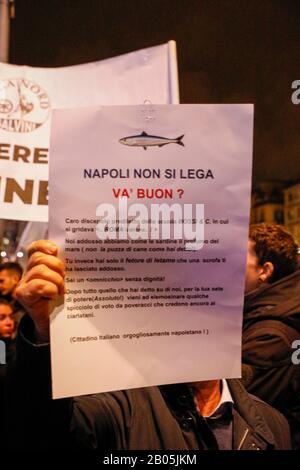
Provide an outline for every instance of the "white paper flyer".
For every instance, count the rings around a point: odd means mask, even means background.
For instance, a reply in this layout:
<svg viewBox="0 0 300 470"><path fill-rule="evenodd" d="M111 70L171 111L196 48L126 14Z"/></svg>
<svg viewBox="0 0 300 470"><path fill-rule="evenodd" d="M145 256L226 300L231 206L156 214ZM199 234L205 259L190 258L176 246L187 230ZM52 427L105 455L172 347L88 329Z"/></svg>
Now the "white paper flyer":
<svg viewBox="0 0 300 470"><path fill-rule="evenodd" d="M63 302L55 309L51 319L51 349L54 398L162 384L222 378L239 377L241 364L241 333L245 267L249 220L252 160L253 122L253 105L148 105L139 106L113 106L53 111L50 150L50 238L60 244L62 257L66 264L66 294Z"/></svg>

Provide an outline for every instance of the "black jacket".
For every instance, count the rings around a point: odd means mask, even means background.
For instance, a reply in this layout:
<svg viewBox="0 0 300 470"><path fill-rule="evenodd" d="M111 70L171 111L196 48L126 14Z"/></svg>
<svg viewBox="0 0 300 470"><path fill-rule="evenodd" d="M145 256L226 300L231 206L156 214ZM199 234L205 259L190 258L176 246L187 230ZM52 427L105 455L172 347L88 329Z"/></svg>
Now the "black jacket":
<svg viewBox="0 0 300 470"><path fill-rule="evenodd" d="M194 403L188 388L183 384L158 387L151 387L85 396L69 399L51 400L49 346L35 346L24 338L30 338L30 321L26 317L22 320L19 339L17 360L11 374L8 402L9 418L7 425L7 435L15 434L14 441L21 448L33 448L40 449L69 447L105 450L119 449L130 450L193 450L211 448L206 438L204 419L197 415ZM233 420L233 448L247 450L290 449L290 437L288 425L283 416L265 403L249 395L238 380L227 380L234 401Z"/></svg>
<svg viewBox="0 0 300 470"><path fill-rule="evenodd" d="M13 339L1 338L0 336L0 340L4 342L6 347L5 356L6 356L5 360L5 364L0 364L0 448L2 447L1 444L3 441L3 436L5 433L3 419L5 408L5 393L7 373L7 369L10 363L14 362L16 347L15 340Z"/></svg>
<svg viewBox="0 0 300 470"><path fill-rule="evenodd" d="M291 427L292 440L295 448L300 449L300 365L292 363L292 354L296 351L292 347L293 342L300 339L300 269L293 274L286 277L273 284L267 285L248 294L245 299L242 346L243 382L247 390L264 400L282 412L287 418Z"/></svg>
<svg viewBox="0 0 300 470"><path fill-rule="evenodd" d="M1 397L3 392L5 380L6 380L7 370L8 365L14 360L16 352L16 341L15 339L7 338L2 338L0 335L0 341L2 341L5 345L5 363L0 365L0 399Z"/></svg>

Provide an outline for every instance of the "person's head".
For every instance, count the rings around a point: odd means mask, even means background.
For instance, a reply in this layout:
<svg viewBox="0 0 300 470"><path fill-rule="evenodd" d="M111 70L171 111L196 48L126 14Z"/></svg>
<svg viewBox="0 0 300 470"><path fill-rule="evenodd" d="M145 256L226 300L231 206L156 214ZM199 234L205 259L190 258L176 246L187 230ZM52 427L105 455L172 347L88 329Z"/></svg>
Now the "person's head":
<svg viewBox="0 0 300 470"><path fill-rule="evenodd" d="M14 332L15 324L15 322L13 316L13 308L11 304L7 301L3 299L0 299L0 337L7 339L12 337Z"/></svg>
<svg viewBox="0 0 300 470"><path fill-rule="evenodd" d="M11 262L7 262L0 265L0 295L8 295L12 294L22 276L23 271L21 266L17 263Z"/></svg>
<svg viewBox="0 0 300 470"><path fill-rule="evenodd" d="M245 289L246 293L257 288L263 283L273 283L286 276L293 273L296 269L298 260L298 247L292 235L283 227L279 225L265 224L250 225L247 260Z"/></svg>

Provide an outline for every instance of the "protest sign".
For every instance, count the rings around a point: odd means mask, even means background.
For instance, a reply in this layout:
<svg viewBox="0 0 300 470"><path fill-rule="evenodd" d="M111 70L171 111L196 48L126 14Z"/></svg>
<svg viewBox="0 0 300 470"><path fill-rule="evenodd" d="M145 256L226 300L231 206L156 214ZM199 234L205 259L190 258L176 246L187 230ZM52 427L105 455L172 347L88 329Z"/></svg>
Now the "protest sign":
<svg viewBox="0 0 300 470"><path fill-rule="evenodd" d="M249 217L252 159L253 105L118 106L54 111L51 138L50 191L50 237L62 247L61 255L66 264L66 296L56 307L51 317L53 393L55 398L67 396L169 383L236 377L240 376L242 311L244 290L244 278Z"/></svg>
<svg viewBox="0 0 300 470"><path fill-rule="evenodd" d="M146 99L158 104L175 103L179 102L176 54L174 40L167 44L138 51L110 59L97 62L68 67L54 68L37 68L7 64L0 64L0 163L1 167L0 186L0 218L9 219L48 222L48 180L49 140L51 113L52 109L91 106L101 104L142 104Z"/></svg>

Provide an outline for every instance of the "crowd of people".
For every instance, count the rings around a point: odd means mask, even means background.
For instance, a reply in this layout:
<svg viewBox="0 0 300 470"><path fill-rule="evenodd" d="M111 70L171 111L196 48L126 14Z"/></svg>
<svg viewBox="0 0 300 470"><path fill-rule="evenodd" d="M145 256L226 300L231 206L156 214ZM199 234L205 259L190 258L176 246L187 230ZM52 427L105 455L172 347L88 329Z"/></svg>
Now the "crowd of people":
<svg viewBox="0 0 300 470"><path fill-rule="evenodd" d="M298 247L291 234L282 226L270 224L250 225L246 269L244 311L242 334L242 378L205 381L151 387L56 400L51 399L51 379L49 335L49 302L64 293L64 267L58 256L58 247L50 241L37 241L30 246L28 266L25 275L16 263L5 263L0 268L0 337L8 346L9 355L1 380L2 429L6 439L0 440L8 448L30 449L33 442L36 449L58 448L172 450L222 449L235 450L253 450L300 449L300 364L292 363L293 344L300 340L300 271Z"/></svg>

